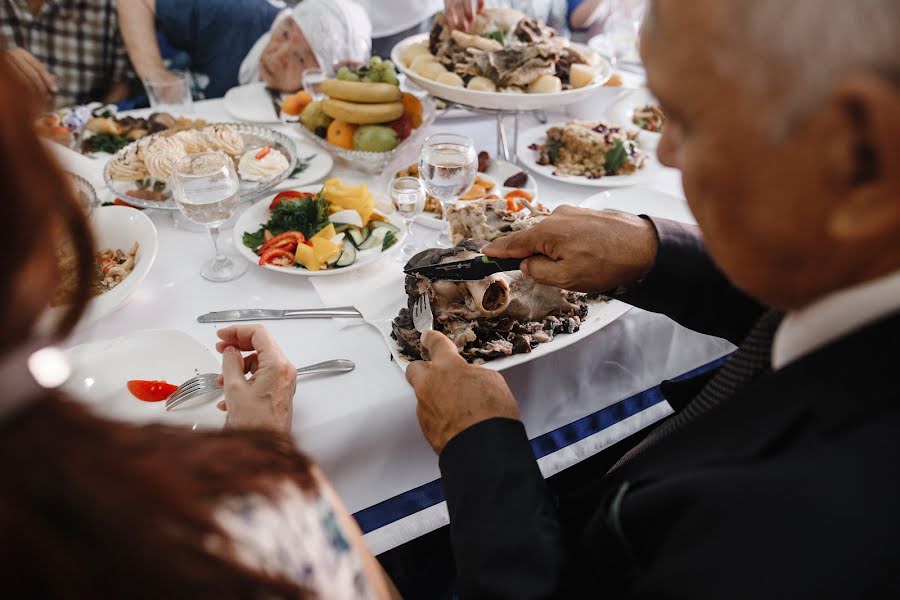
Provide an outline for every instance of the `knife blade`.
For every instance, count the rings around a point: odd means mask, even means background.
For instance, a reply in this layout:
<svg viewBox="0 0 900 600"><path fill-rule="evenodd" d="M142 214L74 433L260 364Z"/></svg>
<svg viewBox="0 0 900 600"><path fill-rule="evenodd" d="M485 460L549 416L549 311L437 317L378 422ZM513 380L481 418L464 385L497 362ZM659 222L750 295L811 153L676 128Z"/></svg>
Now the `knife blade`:
<svg viewBox="0 0 900 600"><path fill-rule="evenodd" d="M212 312L200 316L196 319L200 323L237 322L268 320L279 320L313 318L362 318L362 314L356 309L352 307L339 307L335 308L282 310L274 309L240 309Z"/></svg>
<svg viewBox="0 0 900 600"><path fill-rule="evenodd" d="M497 259L486 256L481 256L473 259L406 269L404 273L423 276L431 280L464 281L470 281L479 280L497 273L509 271L520 270L523 259L519 258L511 259Z"/></svg>

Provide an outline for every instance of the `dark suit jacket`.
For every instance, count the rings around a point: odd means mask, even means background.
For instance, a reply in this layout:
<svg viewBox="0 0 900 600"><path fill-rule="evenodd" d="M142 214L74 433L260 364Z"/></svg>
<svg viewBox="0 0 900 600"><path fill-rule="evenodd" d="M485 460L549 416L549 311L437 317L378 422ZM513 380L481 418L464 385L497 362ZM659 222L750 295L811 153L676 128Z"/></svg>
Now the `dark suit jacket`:
<svg viewBox="0 0 900 600"><path fill-rule="evenodd" d="M587 485L571 497L556 499L549 492L536 465L522 423L497 418L477 424L452 439L440 457L461 594L465 598L535 598L558 597L724 599L797 598L900 598L900 395L896 388L900 318L896 315L858 331L758 380L725 404L652 447L614 473ZM695 231L670 222L656 221L661 243L657 266L648 278L629 295L632 302L667 314L688 327L739 341L764 309L733 288L709 260ZM688 384L668 388L672 395L698 387Z"/></svg>

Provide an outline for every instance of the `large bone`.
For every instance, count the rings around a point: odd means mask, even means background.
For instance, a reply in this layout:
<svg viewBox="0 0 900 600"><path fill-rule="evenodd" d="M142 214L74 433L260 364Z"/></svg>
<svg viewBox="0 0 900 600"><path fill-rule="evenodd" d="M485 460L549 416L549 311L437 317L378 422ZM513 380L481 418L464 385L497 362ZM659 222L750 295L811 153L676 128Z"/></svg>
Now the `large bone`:
<svg viewBox="0 0 900 600"><path fill-rule="evenodd" d="M469 281L464 284L471 295L473 304L470 308L481 316L488 317L495 317L504 312L509 305L511 298L508 278L503 273L498 273L478 281Z"/></svg>

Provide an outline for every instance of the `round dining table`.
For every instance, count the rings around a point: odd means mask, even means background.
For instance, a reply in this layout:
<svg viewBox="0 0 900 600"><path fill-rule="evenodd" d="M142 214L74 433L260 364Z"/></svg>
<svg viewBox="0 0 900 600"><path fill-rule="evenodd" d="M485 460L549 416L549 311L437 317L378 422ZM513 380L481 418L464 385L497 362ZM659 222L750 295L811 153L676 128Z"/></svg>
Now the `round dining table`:
<svg viewBox="0 0 900 600"><path fill-rule="evenodd" d="M367 542L375 555L390 550L449 523L436 455L423 438L416 419L416 399L378 330L363 321L319 319L270 321L265 323L295 366L339 358L354 360L357 369L345 375L300 380L294 401L293 434L299 447L323 469L363 530ZM659 391L660 382L711 368L734 349L728 342L688 330L661 315L631 307L609 324L579 342L502 371L520 405L522 417L543 475L549 478L667 416L672 411ZM200 277L200 264L213 253L209 235L178 224L170 211L145 210L158 229L159 254L147 278L117 311L75 332L72 344L131 335L140 330L174 329L188 334L213 349L219 324L198 324L197 316L213 311L241 308L303 309L332 306L365 298L366 282L403 267L393 256L384 256L377 267L356 272L350 285L340 285L343 275L317 280L275 272L251 265L244 276L228 283L212 283ZM688 215L677 170L662 169L636 189L610 190L582 187L537 176L538 200L550 208L566 203L578 205L590 198L621 210L669 216ZM496 128L490 115L453 111L434 120L427 132L453 131L471 137L479 151L496 148ZM91 179L103 200L112 200L102 181L103 160L67 157L65 166ZM337 160L330 174L352 183L369 183L376 195L384 195L385 175L369 176ZM194 117L211 122L232 121L221 99L194 103ZM420 249L436 243L438 231L416 223L413 228L413 241ZM293 124L271 124L275 128L308 145ZM520 116L522 130L539 124L533 115ZM567 119L565 113L546 115L552 123ZM277 189L290 189L291 180ZM655 200L642 203L642 194Z"/></svg>

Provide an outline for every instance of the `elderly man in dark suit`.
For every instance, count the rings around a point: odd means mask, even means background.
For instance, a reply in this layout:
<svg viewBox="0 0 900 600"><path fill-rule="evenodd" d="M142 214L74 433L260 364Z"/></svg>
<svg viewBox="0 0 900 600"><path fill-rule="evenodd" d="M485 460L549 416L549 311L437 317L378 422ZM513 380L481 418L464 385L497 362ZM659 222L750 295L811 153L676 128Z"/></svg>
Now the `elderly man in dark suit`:
<svg viewBox="0 0 900 600"><path fill-rule="evenodd" d="M523 270L537 281L580 290L623 290L626 301L667 314L687 326L734 340L741 347L712 377L668 386L671 401L684 407L631 450L608 474L586 484L577 497L552 499L536 465L512 395L500 375L466 364L445 337L432 332L424 339L433 360L409 367L423 433L439 455L463 597L742 598L900 598L900 395L896 381L900 332L900 5L894 0L693 0L655 0L650 9L641 44L650 85L668 117L659 152L662 162L682 169L687 200L699 224L699 231L661 220L564 208L531 230L496 241L484 251L496 257L528 257Z"/></svg>

